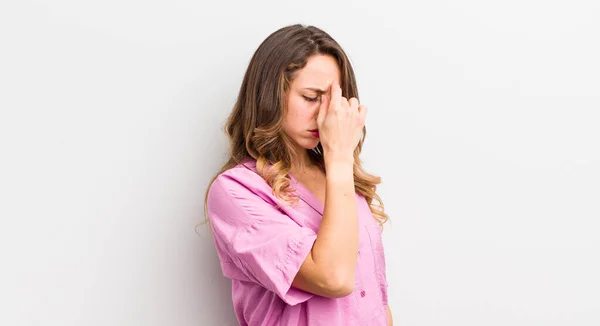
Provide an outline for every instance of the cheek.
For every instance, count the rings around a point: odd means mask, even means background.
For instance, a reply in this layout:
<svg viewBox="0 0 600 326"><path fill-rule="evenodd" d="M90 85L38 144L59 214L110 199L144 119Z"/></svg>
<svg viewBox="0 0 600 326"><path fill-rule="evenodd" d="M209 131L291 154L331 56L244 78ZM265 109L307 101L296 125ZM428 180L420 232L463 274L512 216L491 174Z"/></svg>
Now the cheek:
<svg viewBox="0 0 600 326"><path fill-rule="evenodd" d="M293 123L302 123L309 122L312 117L314 112L313 103L308 102L302 99L295 99L288 103L288 110L286 120Z"/></svg>

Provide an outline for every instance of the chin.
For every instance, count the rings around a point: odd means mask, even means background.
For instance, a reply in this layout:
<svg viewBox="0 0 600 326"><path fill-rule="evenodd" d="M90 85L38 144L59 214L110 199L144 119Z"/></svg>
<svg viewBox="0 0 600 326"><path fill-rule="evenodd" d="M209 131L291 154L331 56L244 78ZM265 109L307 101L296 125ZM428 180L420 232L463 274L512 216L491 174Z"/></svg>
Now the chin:
<svg viewBox="0 0 600 326"><path fill-rule="evenodd" d="M306 149L310 149L311 150L316 148L320 142L317 139L315 142L310 145L311 146L306 147Z"/></svg>
<svg viewBox="0 0 600 326"><path fill-rule="evenodd" d="M297 143L304 149L310 150L313 149L318 146L319 142L319 140L318 139L308 140L305 139Z"/></svg>

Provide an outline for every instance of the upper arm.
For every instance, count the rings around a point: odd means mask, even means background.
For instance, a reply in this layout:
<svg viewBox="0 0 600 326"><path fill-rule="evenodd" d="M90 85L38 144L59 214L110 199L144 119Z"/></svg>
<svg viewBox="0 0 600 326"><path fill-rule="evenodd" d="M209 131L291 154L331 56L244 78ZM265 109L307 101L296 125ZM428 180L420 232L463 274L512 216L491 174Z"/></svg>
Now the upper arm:
<svg viewBox="0 0 600 326"><path fill-rule="evenodd" d="M275 293L290 306L307 300L314 295L304 281L298 286L291 286L297 275L305 275L310 279L314 270L310 264L304 264L316 239L316 233L311 229L299 225L265 198L266 189L262 178L250 170L241 168L231 170L217 177L210 188L207 203L208 215L219 249L219 256L231 260L248 279ZM305 270L309 271L306 275Z"/></svg>
<svg viewBox="0 0 600 326"><path fill-rule="evenodd" d="M344 279L331 270L325 271L312 259L312 249L318 235L312 229L300 226L271 203L264 199L266 196L257 185L266 186L264 181L258 174L246 169L233 169L217 177L211 186L207 202L208 216L217 242L225 255L251 280L276 293L289 304L295 304L306 300L314 294L330 298L341 297L351 293L354 289L340 281ZM262 190L271 191L270 187Z"/></svg>

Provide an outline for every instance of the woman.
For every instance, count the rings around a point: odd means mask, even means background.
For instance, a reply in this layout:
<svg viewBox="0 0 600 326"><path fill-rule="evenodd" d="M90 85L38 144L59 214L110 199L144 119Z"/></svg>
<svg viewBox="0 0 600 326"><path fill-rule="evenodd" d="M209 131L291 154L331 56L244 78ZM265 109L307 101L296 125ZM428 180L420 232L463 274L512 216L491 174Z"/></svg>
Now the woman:
<svg viewBox="0 0 600 326"><path fill-rule="evenodd" d="M281 28L266 38L253 55L243 80L237 101L226 125L231 147L229 160L213 180L206 193L205 208L224 275L232 280L232 295L235 313L241 325L392 325L392 320L387 300L387 286L380 226L388 219L375 190L381 179L363 171L359 157L366 132L364 125L367 110L359 101L354 72L346 55L338 43L322 30L311 26L306 27L298 24Z"/></svg>

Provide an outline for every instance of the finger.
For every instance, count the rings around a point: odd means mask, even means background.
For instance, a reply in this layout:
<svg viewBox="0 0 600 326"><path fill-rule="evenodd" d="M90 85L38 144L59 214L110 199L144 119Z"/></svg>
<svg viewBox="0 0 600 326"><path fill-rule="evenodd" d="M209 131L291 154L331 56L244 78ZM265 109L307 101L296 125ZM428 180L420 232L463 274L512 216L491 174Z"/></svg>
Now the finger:
<svg viewBox="0 0 600 326"><path fill-rule="evenodd" d="M338 83L335 83L331 85L330 92L331 108L332 107L340 108L341 106L342 91Z"/></svg>
<svg viewBox="0 0 600 326"><path fill-rule="evenodd" d="M342 97L341 100L341 106L344 110L348 110L350 106L347 99L344 97Z"/></svg>
<svg viewBox="0 0 600 326"><path fill-rule="evenodd" d="M359 115L359 119L360 123L364 126L366 120L367 108L367 107L363 105L359 105L358 109Z"/></svg>
<svg viewBox="0 0 600 326"><path fill-rule="evenodd" d="M348 100L350 108L354 110L357 110L359 106L359 103L357 98L353 97L352 98Z"/></svg>
<svg viewBox="0 0 600 326"><path fill-rule="evenodd" d="M319 111L317 119L317 124L318 122L319 127L325 119L325 118L327 114L330 102L330 96L328 95L322 94L320 98L321 98L321 102L319 107Z"/></svg>

